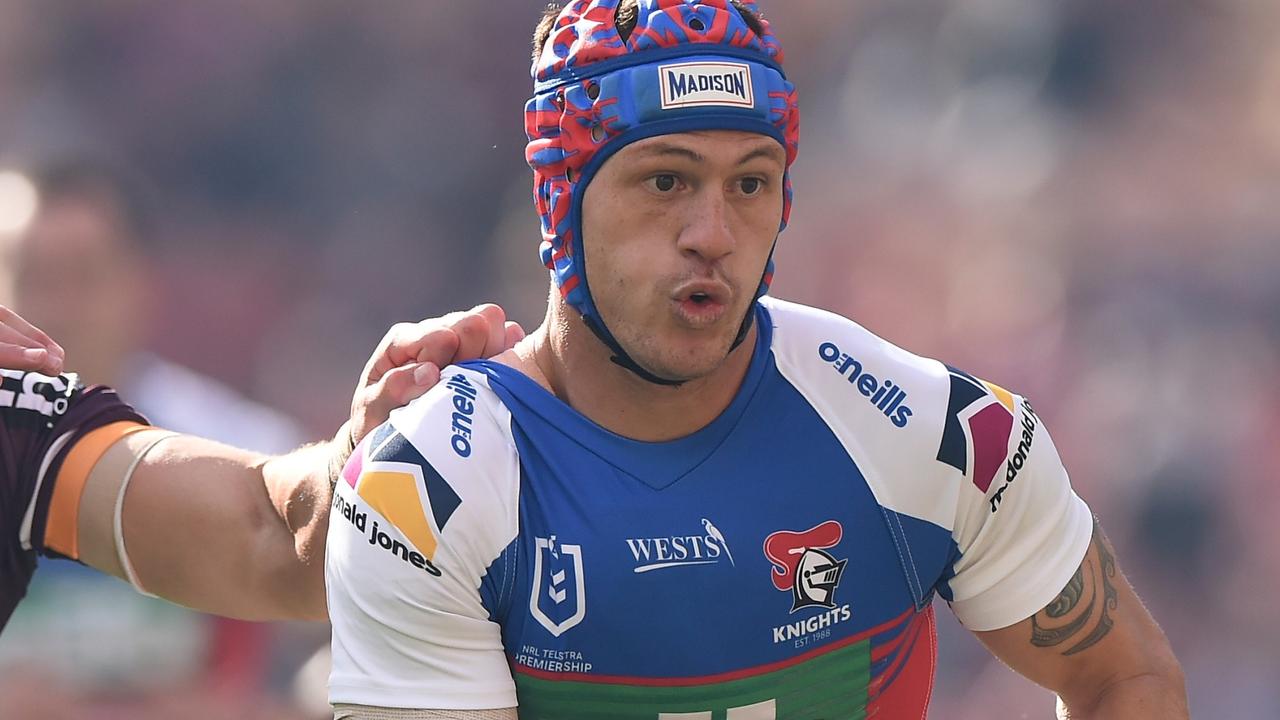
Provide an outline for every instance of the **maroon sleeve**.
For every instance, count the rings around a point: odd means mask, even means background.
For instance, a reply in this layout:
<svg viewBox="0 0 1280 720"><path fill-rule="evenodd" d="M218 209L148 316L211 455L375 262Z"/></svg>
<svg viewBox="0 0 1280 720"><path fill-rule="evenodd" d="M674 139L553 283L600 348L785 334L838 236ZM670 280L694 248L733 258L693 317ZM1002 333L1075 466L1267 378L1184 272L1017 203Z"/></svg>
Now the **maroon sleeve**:
<svg viewBox="0 0 1280 720"><path fill-rule="evenodd" d="M4 626L25 591L35 568L37 553L44 553L42 541L48 507L58 469L71 447L88 432L109 423L123 420L146 423L146 419L121 400L114 390L104 386L82 387L74 374L51 376L20 371L0 370L0 629ZM34 498L35 502L28 548L24 548L20 526Z"/></svg>

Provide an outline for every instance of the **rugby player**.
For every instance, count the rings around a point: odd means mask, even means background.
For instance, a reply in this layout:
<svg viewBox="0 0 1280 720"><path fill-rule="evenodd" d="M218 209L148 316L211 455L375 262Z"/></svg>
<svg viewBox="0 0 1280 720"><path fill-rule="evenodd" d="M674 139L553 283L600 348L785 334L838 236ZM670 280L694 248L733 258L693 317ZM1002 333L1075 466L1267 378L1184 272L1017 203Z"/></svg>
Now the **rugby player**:
<svg viewBox="0 0 1280 720"><path fill-rule="evenodd" d="M0 628L21 599L40 555L67 557L129 581L143 591L219 615L262 620L281 618L324 619L322 547L332 479L357 440L386 419L388 411L420 395L439 379L439 368L457 360L486 357L512 346L524 333L497 305L482 305L470 311L412 324L398 324L388 331L366 365L353 398L352 415L333 439L275 459L151 427L107 386L82 387L74 374L62 374L65 352L54 340L10 310L0 305L0 369L0 404Z"/></svg>
<svg viewBox="0 0 1280 720"><path fill-rule="evenodd" d="M992 652L1018 672L1057 692L1071 718L1186 718L1183 676L1166 639L1131 589L1086 504L1074 492L1044 425L1028 400L952 367L902 351L841 316L767 297L775 242L791 210L789 174L799 138L796 92L783 75L781 47L753 4L731 0L576 0L545 15L534 41L534 96L526 106L527 151L552 287L544 323L509 353L445 370L442 382L365 439L337 482L325 564L334 653L329 695L338 718L789 718L924 717L935 670L933 598L939 595Z"/></svg>
<svg viewBox="0 0 1280 720"><path fill-rule="evenodd" d="M340 718L510 718L782 718L923 717L935 672L933 597L939 595L988 648L1015 670L1058 693L1061 714L1076 718L1186 718L1182 673L1165 637L1133 592L1084 502L1074 493L1044 425L1028 400L942 363L912 355L839 316L767 297L773 247L790 211L789 169L798 147L798 110L777 40L752 5L724 0L578 0L544 18L535 37L535 95L526 108L528 148L552 289L543 326L507 353L445 369L440 383L360 441L332 493L325 575L334 639L330 697ZM109 445L125 461L141 457L128 497L123 535L146 588L198 607L236 608L221 582L251 594L272 611L323 611L316 582L282 587L272 577L176 554L159 534L137 539L129 516L168 513L204 532L206 509L232 522L247 514L268 518L222 534L241 553L288 544L286 566L315 556L316 532L329 505L283 493L323 463L266 459L249 471L233 451L204 447L172 460L139 431ZM207 487L236 479L258 492L207 498L207 507L176 491L135 505L136 485L179 480L192 455L228 459L200 466Z"/></svg>

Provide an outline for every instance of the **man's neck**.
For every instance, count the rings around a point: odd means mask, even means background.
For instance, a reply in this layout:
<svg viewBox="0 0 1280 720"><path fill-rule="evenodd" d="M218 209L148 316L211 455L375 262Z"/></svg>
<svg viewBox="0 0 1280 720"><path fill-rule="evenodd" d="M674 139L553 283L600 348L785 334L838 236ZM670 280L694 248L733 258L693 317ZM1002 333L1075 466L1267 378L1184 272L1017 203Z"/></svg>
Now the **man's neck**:
<svg viewBox="0 0 1280 720"><path fill-rule="evenodd" d="M709 375L672 387L648 382L610 360L612 352L597 339L575 314L566 313L557 317L553 311L540 327L515 349L517 361L512 363L580 413L611 432L636 440L654 442L671 440L686 436L708 425L730 405L747 373L755 345L757 329L754 325L742 343L730 353L723 364Z"/></svg>

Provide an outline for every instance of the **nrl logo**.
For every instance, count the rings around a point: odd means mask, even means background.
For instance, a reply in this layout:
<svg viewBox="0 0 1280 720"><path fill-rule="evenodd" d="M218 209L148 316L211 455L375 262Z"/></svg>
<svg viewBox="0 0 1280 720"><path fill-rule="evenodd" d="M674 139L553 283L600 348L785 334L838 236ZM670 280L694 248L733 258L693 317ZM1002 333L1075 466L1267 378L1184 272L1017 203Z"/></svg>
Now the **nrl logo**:
<svg viewBox="0 0 1280 720"><path fill-rule="evenodd" d="M533 580L529 604L530 612L534 619L556 638L577 625L584 619L586 611L582 553L580 545L559 543L553 534L548 538L535 538L535 550Z"/></svg>
<svg viewBox="0 0 1280 720"><path fill-rule="evenodd" d="M838 521L830 520L803 532L779 531L771 534L764 540L764 552L774 566L771 576L775 588L780 591L791 590L793 599L792 612L811 606L835 608L834 594L847 564L847 559L837 559L825 550L838 544L842 537L842 527Z"/></svg>

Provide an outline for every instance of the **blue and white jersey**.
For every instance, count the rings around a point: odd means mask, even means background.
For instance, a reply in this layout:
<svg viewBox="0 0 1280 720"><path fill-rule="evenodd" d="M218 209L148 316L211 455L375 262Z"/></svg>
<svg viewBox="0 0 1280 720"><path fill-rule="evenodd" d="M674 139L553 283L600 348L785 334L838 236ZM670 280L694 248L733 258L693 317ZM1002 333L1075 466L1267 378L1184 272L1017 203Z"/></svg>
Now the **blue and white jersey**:
<svg viewBox="0 0 1280 720"><path fill-rule="evenodd" d="M1050 437L1027 400L940 363L909 354L835 314L767 298L757 308L758 337L748 374L730 406L712 423L688 437L661 443L637 442L604 430L513 368L483 360L445 369L444 381L363 441L336 488L327 549L328 604L333 626L332 702L412 708L477 709L519 706L521 718L704 718L708 719L922 717L927 707L936 659L932 597L940 594L972 630L1000 629L1029 617L1053 600L1080 564L1091 538L1092 514L1072 490Z"/></svg>

